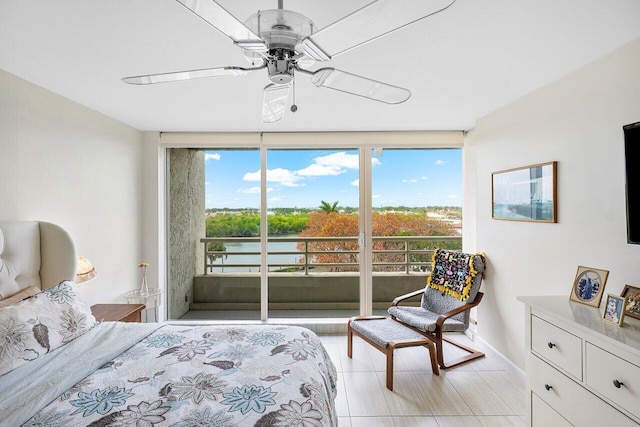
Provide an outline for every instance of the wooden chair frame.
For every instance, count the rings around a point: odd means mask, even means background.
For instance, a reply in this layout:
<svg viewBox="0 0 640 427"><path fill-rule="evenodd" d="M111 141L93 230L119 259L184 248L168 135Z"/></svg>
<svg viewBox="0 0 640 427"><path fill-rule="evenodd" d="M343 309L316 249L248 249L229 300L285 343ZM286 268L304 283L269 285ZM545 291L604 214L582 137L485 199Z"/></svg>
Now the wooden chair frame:
<svg viewBox="0 0 640 427"><path fill-rule="evenodd" d="M436 327L434 332L423 331L413 326L399 320L395 316L391 316L392 319L419 333L427 338L435 344L436 348L436 356L438 364L442 369L446 369L454 367L485 356L485 354L472 348L454 341L445 336L443 332L443 325L446 319L471 309L479 304L485 294L478 292L474 300L439 316L436 321ZM469 353L469 354L445 364L443 352L443 341L453 345ZM407 299L418 296L424 293L424 289L421 289L405 294L393 299L392 306L397 306L401 302Z"/></svg>
<svg viewBox="0 0 640 427"><path fill-rule="evenodd" d="M378 350L385 354L386 358L386 387L393 392L394 356L394 350L398 348L421 346L425 347L429 352L431 365L433 374L439 375L439 370L435 354L436 349L434 343L429 338L425 338L414 340L409 339L403 340L400 339L387 342L385 346L381 346L356 330L352 329L352 322L372 320L381 320L387 318L383 316L361 316L350 319L348 323L347 346L347 356L352 359L353 351L353 335L357 336Z"/></svg>

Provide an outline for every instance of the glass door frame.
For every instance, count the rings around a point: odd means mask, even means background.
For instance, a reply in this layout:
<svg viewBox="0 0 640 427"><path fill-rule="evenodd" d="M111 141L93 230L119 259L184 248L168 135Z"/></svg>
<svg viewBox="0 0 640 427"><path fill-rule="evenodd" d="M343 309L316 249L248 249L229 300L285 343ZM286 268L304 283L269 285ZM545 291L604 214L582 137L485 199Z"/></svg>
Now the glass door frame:
<svg viewBox="0 0 640 427"><path fill-rule="evenodd" d="M161 133L159 143L160 150L158 159L159 207L158 221L160 226L159 241L164 243L158 247L160 268L163 272L165 293L168 287L166 271L168 267L167 229L167 172L165 167L161 166L165 161L167 149L174 148L193 148L206 150L223 149L259 149L261 161L260 203L261 217L261 321L268 321L268 276L267 267L268 226L267 222L266 163L267 149L358 149L360 156L359 180L360 242L360 314L364 316L372 314L372 254L368 248L372 248L373 244L371 229L372 219L372 150L382 148L414 148L418 149L455 148L463 149L463 187L465 186L464 173L464 131L390 131L364 132L263 132L230 132L194 133L172 132Z"/></svg>

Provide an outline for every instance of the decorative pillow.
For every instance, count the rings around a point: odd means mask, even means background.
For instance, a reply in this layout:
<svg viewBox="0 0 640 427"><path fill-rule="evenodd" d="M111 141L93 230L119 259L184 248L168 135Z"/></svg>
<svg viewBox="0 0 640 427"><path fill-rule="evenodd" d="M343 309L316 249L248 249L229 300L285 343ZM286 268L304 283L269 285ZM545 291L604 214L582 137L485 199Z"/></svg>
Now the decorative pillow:
<svg viewBox="0 0 640 427"><path fill-rule="evenodd" d="M433 270L427 281L427 286L438 290L462 301L466 300L469 296L470 290L472 286L474 278L478 273L474 264L474 260L475 256L481 256L484 261L484 253L470 254L440 249L434 250L432 259L433 265Z"/></svg>
<svg viewBox="0 0 640 427"><path fill-rule="evenodd" d="M30 286L17 293L0 301L0 308L2 308L16 303L34 295L35 295L41 291L38 287L34 286Z"/></svg>
<svg viewBox="0 0 640 427"><path fill-rule="evenodd" d="M22 365L62 346L85 333L95 325L96 321L88 305L80 300L73 288L73 283L69 281L65 281L34 296L7 307L0 308L0 376Z"/></svg>

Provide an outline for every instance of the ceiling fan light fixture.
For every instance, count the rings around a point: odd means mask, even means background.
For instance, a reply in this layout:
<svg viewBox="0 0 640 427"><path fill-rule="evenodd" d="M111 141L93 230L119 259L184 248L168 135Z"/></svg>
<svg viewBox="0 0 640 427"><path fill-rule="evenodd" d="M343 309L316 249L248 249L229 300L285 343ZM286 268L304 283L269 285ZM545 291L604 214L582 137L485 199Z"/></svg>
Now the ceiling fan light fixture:
<svg viewBox="0 0 640 427"><path fill-rule="evenodd" d="M263 108L262 121L265 123L273 123L283 118L285 112L290 86L289 84L284 85L270 84L265 86L263 94Z"/></svg>

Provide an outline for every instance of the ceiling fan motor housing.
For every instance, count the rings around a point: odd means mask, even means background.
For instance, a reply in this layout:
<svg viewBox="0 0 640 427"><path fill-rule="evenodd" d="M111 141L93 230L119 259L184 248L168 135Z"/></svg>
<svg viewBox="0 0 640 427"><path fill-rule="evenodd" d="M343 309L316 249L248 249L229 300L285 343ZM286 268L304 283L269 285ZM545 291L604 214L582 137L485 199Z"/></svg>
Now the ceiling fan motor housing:
<svg viewBox="0 0 640 427"><path fill-rule="evenodd" d="M268 47L268 55L262 56L255 51L244 50L244 54L250 62L255 63L258 59L266 62L270 80L275 84L289 84L293 79L294 68L296 61L294 57L301 51L300 44L304 38L312 34L315 25L310 19L298 13L282 9L258 11L245 21L245 25L261 37L266 43Z"/></svg>
<svg viewBox="0 0 640 427"><path fill-rule="evenodd" d="M291 61L289 53L283 49L277 49L273 52L270 52L270 56L267 60L267 68L269 75L269 79L275 84L288 84L293 80L294 70L294 62Z"/></svg>

